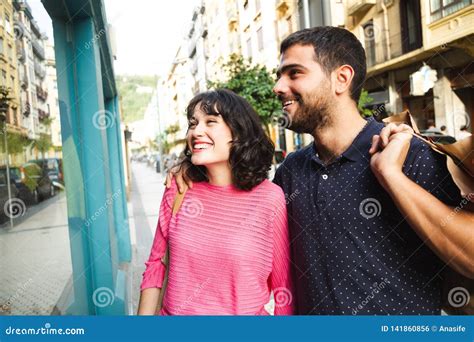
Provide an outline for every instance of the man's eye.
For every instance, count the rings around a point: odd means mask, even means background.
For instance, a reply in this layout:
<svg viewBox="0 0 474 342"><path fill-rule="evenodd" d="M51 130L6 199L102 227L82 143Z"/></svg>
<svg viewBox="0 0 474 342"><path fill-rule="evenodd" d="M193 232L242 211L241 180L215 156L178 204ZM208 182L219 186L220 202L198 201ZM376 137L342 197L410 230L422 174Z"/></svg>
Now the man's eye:
<svg viewBox="0 0 474 342"><path fill-rule="evenodd" d="M301 73L297 70L292 70L289 72L290 76L294 76L298 74L299 74Z"/></svg>

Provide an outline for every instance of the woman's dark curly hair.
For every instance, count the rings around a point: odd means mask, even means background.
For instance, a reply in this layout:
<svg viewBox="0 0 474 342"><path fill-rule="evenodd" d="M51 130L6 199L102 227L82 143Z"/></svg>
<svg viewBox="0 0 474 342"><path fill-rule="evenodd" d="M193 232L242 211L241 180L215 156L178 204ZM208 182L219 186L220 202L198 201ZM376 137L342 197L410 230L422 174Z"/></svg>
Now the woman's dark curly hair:
<svg viewBox="0 0 474 342"><path fill-rule="evenodd" d="M201 93L195 96L188 105L186 112L189 121L192 117L197 106L208 115L222 116L223 120L229 127L232 133L232 138L229 161L232 172L232 184L240 190L250 190L265 180L271 165L274 152L274 144L265 133L258 115L249 103L242 97L229 90L223 89L219 89ZM205 166L192 165L191 160L191 152L187 144L184 153L184 158L179 165L181 167L185 166L185 175L194 182L209 181Z"/></svg>

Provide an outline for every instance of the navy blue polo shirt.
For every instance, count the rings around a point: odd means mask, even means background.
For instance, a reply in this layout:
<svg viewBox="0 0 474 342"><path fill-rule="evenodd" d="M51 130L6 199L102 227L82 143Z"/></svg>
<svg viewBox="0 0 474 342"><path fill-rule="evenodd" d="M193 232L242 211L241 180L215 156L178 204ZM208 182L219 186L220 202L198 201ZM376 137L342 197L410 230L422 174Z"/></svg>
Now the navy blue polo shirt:
<svg viewBox="0 0 474 342"><path fill-rule="evenodd" d="M314 143L288 156L276 172L274 182L282 187L286 197L293 261L297 314L394 315L440 314L441 299L439 273L445 265L423 242L409 225L371 171L369 150L372 136L379 133L384 126L371 118L347 150L332 163L325 166L317 155L317 148ZM407 176L445 203L456 207L462 199L459 192L446 168L446 158L432 150L420 140L413 137L403 170Z"/></svg>

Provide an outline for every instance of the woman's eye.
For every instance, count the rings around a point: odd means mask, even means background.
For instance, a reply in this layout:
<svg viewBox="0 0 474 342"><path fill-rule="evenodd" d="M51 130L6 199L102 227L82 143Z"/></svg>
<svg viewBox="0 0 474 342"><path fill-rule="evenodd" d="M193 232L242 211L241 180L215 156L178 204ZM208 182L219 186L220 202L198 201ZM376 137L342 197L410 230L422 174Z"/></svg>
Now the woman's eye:
<svg viewBox="0 0 474 342"><path fill-rule="evenodd" d="M191 128L195 126L197 124L193 122L188 122L188 128Z"/></svg>
<svg viewBox="0 0 474 342"><path fill-rule="evenodd" d="M210 120L206 122L208 123L206 124L216 123L218 122L214 120Z"/></svg>

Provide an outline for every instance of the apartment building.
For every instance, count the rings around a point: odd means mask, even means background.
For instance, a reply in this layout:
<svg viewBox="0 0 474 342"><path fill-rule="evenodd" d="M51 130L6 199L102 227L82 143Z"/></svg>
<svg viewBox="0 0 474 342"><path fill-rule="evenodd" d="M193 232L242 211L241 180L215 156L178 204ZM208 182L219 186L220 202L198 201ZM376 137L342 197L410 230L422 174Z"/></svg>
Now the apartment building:
<svg viewBox="0 0 474 342"><path fill-rule="evenodd" d="M376 110L376 114L387 115L409 109L414 116L420 129L428 128L433 122L437 127L446 126L449 135L458 136L460 128L466 124L471 132L471 119L474 113L474 66L472 62L474 54L474 2L470 0L450 1L445 0L427 1L390 0L370 1L352 0L346 2L346 27L359 37L366 50L368 69L368 76L365 86L374 100L373 106Z"/></svg>

